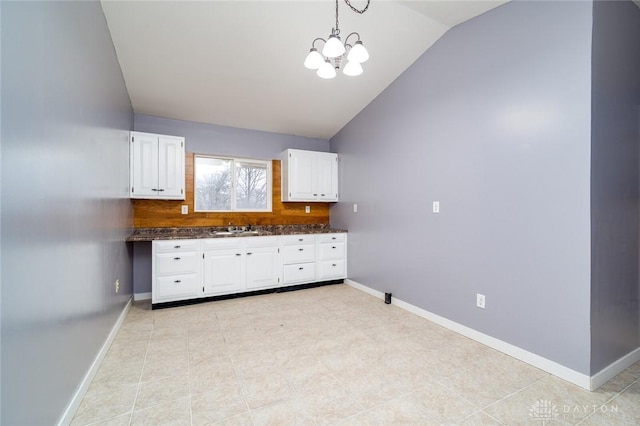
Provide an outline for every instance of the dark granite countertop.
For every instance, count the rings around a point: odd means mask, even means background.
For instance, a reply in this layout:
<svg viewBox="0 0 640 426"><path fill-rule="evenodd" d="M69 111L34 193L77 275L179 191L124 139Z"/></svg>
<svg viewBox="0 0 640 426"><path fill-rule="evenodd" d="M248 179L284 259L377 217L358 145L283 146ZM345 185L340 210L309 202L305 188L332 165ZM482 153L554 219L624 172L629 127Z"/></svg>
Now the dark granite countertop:
<svg viewBox="0 0 640 426"><path fill-rule="evenodd" d="M192 239L213 238L229 238L259 236L310 234L333 233L346 233L346 230L330 228L328 225L267 225L252 227L252 231L257 231L252 233L222 234L216 233L227 231L227 227L201 227L179 228L138 228L125 240L128 242L140 242L158 240Z"/></svg>

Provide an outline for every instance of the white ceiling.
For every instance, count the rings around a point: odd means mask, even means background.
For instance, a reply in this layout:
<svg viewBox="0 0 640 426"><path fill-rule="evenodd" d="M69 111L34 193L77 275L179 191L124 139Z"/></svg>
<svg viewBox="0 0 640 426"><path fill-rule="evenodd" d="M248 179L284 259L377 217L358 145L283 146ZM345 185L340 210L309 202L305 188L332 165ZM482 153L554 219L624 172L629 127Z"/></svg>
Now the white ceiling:
<svg viewBox="0 0 640 426"><path fill-rule="evenodd" d="M363 64L364 72L360 77L347 77L341 73L333 80L322 80L302 65L314 38L328 36L335 23L335 0L190 1L142 1L102 0L102 4L135 113L183 120L329 139L369 103L450 28L502 4L508 0L447 0L441 1L423 0L407 1L373 0L367 12L361 15L351 11L343 0L339 0L340 28L343 36L357 30L370 54L370 60ZM366 0L351 0L354 7L363 8Z"/></svg>

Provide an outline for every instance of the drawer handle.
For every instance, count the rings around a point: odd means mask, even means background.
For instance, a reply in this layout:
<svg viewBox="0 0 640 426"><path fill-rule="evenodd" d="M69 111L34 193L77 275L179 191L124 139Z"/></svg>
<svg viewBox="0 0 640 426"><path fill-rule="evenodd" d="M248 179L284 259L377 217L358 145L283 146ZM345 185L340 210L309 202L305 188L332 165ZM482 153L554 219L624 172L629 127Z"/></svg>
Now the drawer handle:
<svg viewBox="0 0 640 426"><path fill-rule="evenodd" d="M180 247L182 246L178 245L173 247L176 249L182 248Z"/></svg>
<svg viewBox="0 0 640 426"><path fill-rule="evenodd" d="M332 246L332 249L336 249L336 246Z"/></svg>
<svg viewBox="0 0 640 426"><path fill-rule="evenodd" d="M297 250L301 251L305 251L304 250L303 248L301 248Z"/></svg>
<svg viewBox="0 0 640 426"><path fill-rule="evenodd" d="M320 195L324 197L325 195L326 194L322 194Z"/></svg>
<svg viewBox="0 0 640 426"><path fill-rule="evenodd" d="M336 237L332 237L332 240L336 240L337 238Z"/></svg>
<svg viewBox="0 0 640 426"><path fill-rule="evenodd" d="M248 252L247 255L252 255L252 252Z"/></svg>
<svg viewBox="0 0 640 426"><path fill-rule="evenodd" d="M305 269L302 267L297 268L300 270L301 270Z"/></svg>
<svg viewBox="0 0 640 426"><path fill-rule="evenodd" d="M241 256L241 254L240 253L236 253L236 256Z"/></svg>
<svg viewBox="0 0 640 426"><path fill-rule="evenodd" d="M312 195L316 196L319 194L316 193Z"/></svg>
<svg viewBox="0 0 640 426"><path fill-rule="evenodd" d="M299 238L299 239L297 240L301 242L305 240L303 238Z"/></svg>
<svg viewBox="0 0 640 426"><path fill-rule="evenodd" d="M181 280L175 280L174 283L181 283Z"/></svg>
<svg viewBox="0 0 640 426"><path fill-rule="evenodd" d="M332 264L332 267L336 267L337 265L336 264Z"/></svg>
<svg viewBox="0 0 640 426"><path fill-rule="evenodd" d="M179 257L174 257L174 260L181 260L181 258Z"/></svg>
<svg viewBox="0 0 640 426"><path fill-rule="evenodd" d="M152 189L152 191L162 192L166 190L163 189Z"/></svg>

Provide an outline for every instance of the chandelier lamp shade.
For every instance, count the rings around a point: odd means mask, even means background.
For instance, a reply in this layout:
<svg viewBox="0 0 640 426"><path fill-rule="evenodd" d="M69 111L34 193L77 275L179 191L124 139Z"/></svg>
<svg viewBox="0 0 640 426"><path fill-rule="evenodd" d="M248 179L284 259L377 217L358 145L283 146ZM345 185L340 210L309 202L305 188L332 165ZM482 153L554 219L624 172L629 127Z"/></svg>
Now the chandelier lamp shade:
<svg viewBox="0 0 640 426"><path fill-rule="evenodd" d="M369 54L357 32L352 32L345 39L343 44L340 34L338 15L338 0L336 0L336 25L327 39L319 38L314 39L309 53L304 62L305 67L312 70L316 70L316 74L323 79L331 79L336 77L338 71L342 68L342 72L348 76L357 76L363 73L362 63L366 62L369 58ZM358 10L351 5L348 0L345 0L351 9L360 14L364 13L367 9L369 5L369 0L364 9ZM320 53L315 45L320 42L324 42ZM346 58L346 65L342 66ZM354 40L352 45L350 40Z"/></svg>

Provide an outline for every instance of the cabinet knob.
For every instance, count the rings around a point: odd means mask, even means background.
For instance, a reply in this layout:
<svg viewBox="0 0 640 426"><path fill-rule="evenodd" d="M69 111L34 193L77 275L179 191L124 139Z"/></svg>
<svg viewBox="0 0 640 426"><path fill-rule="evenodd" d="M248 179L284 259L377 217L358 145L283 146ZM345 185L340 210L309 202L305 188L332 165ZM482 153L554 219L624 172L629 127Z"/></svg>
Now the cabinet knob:
<svg viewBox="0 0 640 426"><path fill-rule="evenodd" d="M337 238L336 237L332 237L332 240L336 240Z"/></svg>
<svg viewBox="0 0 640 426"><path fill-rule="evenodd" d="M301 248L297 250L301 251L305 251L304 250L303 248Z"/></svg>
<svg viewBox="0 0 640 426"><path fill-rule="evenodd" d="M326 194L321 194L322 197L326 196L324 195Z"/></svg>
<svg viewBox="0 0 640 426"><path fill-rule="evenodd" d="M332 267L336 267L337 265L336 264L332 264Z"/></svg>
<svg viewBox="0 0 640 426"><path fill-rule="evenodd" d="M332 246L332 249L336 249L336 246Z"/></svg>
<svg viewBox="0 0 640 426"><path fill-rule="evenodd" d="M179 257L174 257L174 260L181 260L181 258Z"/></svg>
<svg viewBox="0 0 640 426"><path fill-rule="evenodd" d="M181 283L181 280L175 280L174 283Z"/></svg>
<svg viewBox="0 0 640 426"><path fill-rule="evenodd" d="M247 255L252 255L252 252L248 252Z"/></svg>
<svg viewBox="0 0 640 426"><path fill-rule="evenodd" d="M317 196L319 194L314 194L312 195Z"/></svg>
<svg viewBox="0 0 640 426"><path fill-rule="evenodd" d="M299 239L297 240L301 242L305 240L303 238L299 238Z"/></svg>
<svg viewBox="0 0 640 426"><path fill-rule="evenodd" d="M180 247L182 246L178 245L173 247L176 249L182 248Z"/></svg>
<svg viewBox="0 0 640 426"><path fill-rule="evenodd" d="M303 270L304 268L303 267L299 267L299 270Z"/></svg>
<svg viewBox="0 0 640 426"><path fill-rule="evenodd" d="M240 253L236 253L236 256L241 256L241 254Z"/></svg>

